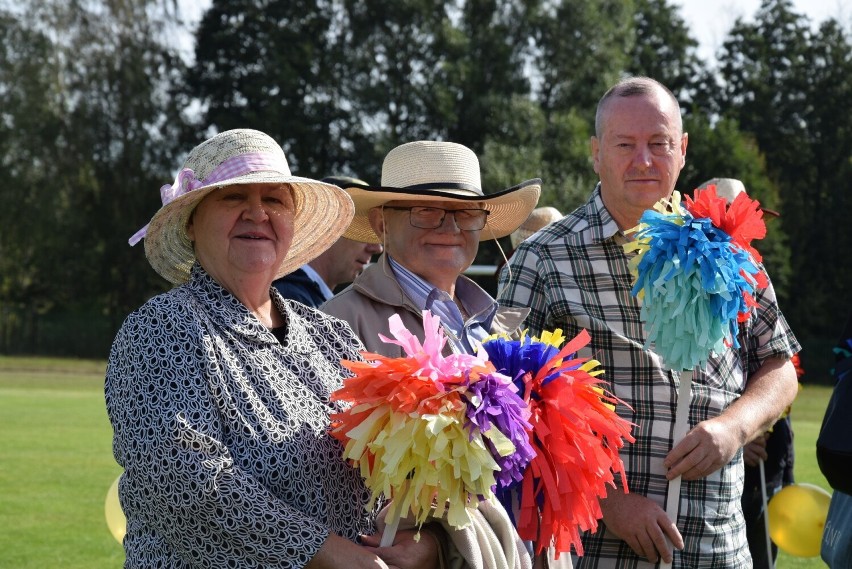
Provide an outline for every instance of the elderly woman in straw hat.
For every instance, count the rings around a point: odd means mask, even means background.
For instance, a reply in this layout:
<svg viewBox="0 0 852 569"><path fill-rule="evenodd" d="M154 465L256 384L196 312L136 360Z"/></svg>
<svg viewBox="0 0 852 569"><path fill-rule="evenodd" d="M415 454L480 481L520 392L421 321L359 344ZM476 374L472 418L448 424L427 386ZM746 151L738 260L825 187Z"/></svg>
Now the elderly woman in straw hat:
<svg viewBox="0 0 852 569"><path fill-rule="evenodd" d="M252 130L234 130L221 133L192 149L174 184L161 188L163 206L130 243L144 238L145 253L153 268L176 287L148 301L126 319L113 344L105 384L107 410L114 430L113 448L117 462L125 468L118 489L127 520L126 567L435 567L440 549L430 536L415 543L409 531L391 548L373 548L355 544L359 535L373 533L375 516L364 508L370 496L357 472L343 461L341 446L327 434L330 413L336 409L329 396L345 375L340 358L357 359L362 345L345 324L299 303L283 300L270 283L314 258L339 237L354 214L351 199L336 186L292 175L280 146L265 134Z"/></svg>

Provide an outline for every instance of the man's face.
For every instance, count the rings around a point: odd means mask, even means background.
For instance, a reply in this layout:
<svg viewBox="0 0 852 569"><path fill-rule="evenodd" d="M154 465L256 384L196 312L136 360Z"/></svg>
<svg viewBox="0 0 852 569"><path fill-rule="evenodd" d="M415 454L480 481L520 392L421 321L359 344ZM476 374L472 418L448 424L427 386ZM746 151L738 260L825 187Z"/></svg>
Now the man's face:
<svg viewBox="0 0 852 569"><path fill-rule="evenodd" d="M448 290L459 276L473 261L477 252L480 236L480 230L467 231L459 229L452 215L446 215L441 226L434 229L423 229L412 226L409 220L409 211L405 210L389 209L393 207L414 207L419 206L440 208L451 210L477 208L481 205L448 201L395 201L373 209L370 213L371 225L379 237L383 238L386 252L408 270L443 290Z"/></svg>
<svg viewBox="0 0 852 569"><path fill-rule="evenodd" d="M339 238L328 250L326 254L330 255L334 262L331 266L330 280L329 285L332 289L341 284L352 282L363 270L371 260L372 256L382 252L382 246L378 244L366 243L343 238Z"/></svg>
<svg viewBox="0 0 852 569"><path fill-rule="evenodd" d="M603 116L601 138L592 137L592 151L595 172L600 176L602 199L622 230L636 226L644 210L651 208L660 199L671 195L678 176L685 163L687 135L682 133L679 110L674 102L662 92L648 94L613 98L606 103Z"/></svg>

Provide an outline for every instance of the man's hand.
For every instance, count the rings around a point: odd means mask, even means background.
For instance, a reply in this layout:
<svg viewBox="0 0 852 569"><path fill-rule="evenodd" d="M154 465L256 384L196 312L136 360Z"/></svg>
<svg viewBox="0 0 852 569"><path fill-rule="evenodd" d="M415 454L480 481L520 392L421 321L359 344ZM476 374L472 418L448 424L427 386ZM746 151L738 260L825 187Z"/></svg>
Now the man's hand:
<svg viewBox="0 0 852 569"><path fill-rule="evenodd" d="M744 392L719 416L699 423L670 451L664 462L669 481L681 475L684 480L695 480L708 476L729 462L739 449L751 441L762 437L794 399L798 391L798 384L793 364L784 357L768 358L758 370L749 377Z"/></svg>
<svg viewBox="0 0 852 569"><path fill-rule="evenodd" d="M669 452L664 461L664 465L668 470L666 476L670 481L680 475L685 480L695 480L703 478L718 470L728 463L743 445L740 429L732 426L720 416L700 423L687 433L685 437Z"/></svg>
<svg viewBox="0 0 852 569"><path fill-rule="evenodd" d="M601 501L604 522L609 530L627 543L636 554L655 564L661 557L666 564L672 562L673 552L666 540L666 536L677 550L683 549L684 545L683 539L676 526L667 516L664 510L650 499L634 493L625 494L620 490L611 490L607 498Z"/></svg>
<svg viewBox="0 0 852 569"><path fill-rule="evenodd" d="M766 450L768 435L768 433L743 446L743 453L745 464L751 467L758 466L761 460L764 461L768 459L768 454Z"/></svg>

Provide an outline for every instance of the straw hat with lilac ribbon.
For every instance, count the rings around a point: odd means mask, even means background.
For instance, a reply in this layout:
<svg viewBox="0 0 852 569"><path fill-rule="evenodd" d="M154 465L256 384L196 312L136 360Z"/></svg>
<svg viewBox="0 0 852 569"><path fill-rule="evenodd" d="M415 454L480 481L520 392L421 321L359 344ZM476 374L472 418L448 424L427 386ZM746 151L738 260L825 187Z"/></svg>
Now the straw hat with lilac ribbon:
<svg viewBox="0 0 852 569"><path fill-rule="evenodd" d="M293 194L296 211L294 218L294 233L290 249L275 278L289 273L316 257L337 240L350 223L354 210L352 199L336 185L292 175L282 148L269 136L259 131L248 129L236 129L223 132L196 146L189 154L174 183L160 188L163 205L155 214L148 225L129 239L132 246L144 237L146 257L154 270L174 285L186 282L195 259L193 246L186 233L187 222L195 208L205 196L216 189L231 185L263 183L289 185Z"/></svg>

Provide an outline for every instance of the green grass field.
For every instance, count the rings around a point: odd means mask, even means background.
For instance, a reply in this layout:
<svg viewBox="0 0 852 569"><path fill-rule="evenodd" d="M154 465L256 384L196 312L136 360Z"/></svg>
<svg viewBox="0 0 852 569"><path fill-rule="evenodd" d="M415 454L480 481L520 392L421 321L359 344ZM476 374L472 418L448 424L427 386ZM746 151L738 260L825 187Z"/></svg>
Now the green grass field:
<svg viewBox="0 0 852 569"><path fill-rule="evenodd" d="M105 411L102 392L105 362L39 358L16 358L0 356L0 529L0 568L17 569L73 568L87 569L118 568L123 562L122 548L109 534L104 517L104 501L108 488L120 471L111 454L111 430ZM830 489L817 467L814 451L816 438L830 391L828 387L808 386L800 394L794 406L793 417L796 447L796 477L798 482L808 482ZM796 558L782 553L777 564L778 569L813 569L826 567L819 558Z"/></svg>

